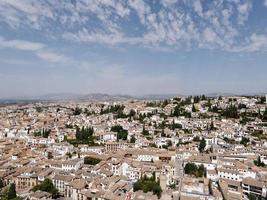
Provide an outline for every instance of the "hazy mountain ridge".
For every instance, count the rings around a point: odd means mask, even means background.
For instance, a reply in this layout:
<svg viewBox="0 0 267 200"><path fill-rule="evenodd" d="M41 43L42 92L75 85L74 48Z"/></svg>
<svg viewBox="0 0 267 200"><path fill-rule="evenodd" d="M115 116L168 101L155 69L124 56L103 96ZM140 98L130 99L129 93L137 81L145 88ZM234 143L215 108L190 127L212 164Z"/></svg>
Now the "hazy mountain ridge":
<svg viewBox="0 0 267 200"><path fill-rule="evenodd" d="M200 94L191 95L173 94L151 94L135 96L136 95L117 94L95 93L84 94L64 93L56 93L52 94L48 94L36 96L13 97L9 98L1 98L0 101L9 103L10 102L14 102L19 101L23 102L32 101L34 102L39 101L72 101L70 100L77 101L117 101L138 100L161 100L168 99L176 97L195 96ZM264 95L267 93L260 92L262 93L249 94L245 94L223 93L210 93L204 94L208 97L229 96L249 96L260 95Z"/></svg>

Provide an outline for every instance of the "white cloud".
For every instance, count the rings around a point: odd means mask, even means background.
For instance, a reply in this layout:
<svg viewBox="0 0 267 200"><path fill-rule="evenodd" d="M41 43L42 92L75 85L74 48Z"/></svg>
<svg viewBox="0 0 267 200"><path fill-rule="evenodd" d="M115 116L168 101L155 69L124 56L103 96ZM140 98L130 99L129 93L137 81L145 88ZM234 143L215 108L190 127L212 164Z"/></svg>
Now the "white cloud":
<svg viewBox="0 0 267 200"><path fill-rule="evenodd" d="M217 37L215 32L210 28L206 28L203 33L203 36L204 42L214 42L215 41Z"/></svg>
<svg viewBox="0 0 267 200"><path fill-rule="evenodd" d="M238 14L238 23L239 25L243 25L244 23L248 18L250 9L252 8L252 3L250 1L246 1L246 2L238 4L237 6Z"/></svg>
<svg viewBox="0 0 267 200"><path fill-rule="evenodd" d="M267 8L267 0L263 0L264 2L263 1L264 6L266 6Z"/></svg>
<svg viewBox="0 0 267 200"><path fill-rule="evenodd" d="M76 0L59 2L54 0L40 1L29 0L23 3L15 0L0 0L0 20L13 28L26 27L41 30L44 35L48 33L57 39L64 39L84 43L96 43L113 46L122 44L137 45L150 48L157 47L168 48L185 48L198 47L211 49L215 48L226 50L246 44L246 39L242 32L247 28L246 23L253 6L252 0L230 0L209 1L197 0L162 0L160 3L161 7L157 8L155 1L135 0ZM263 0L265 4L267 0Z"/></svg>
<svg viewBox="0 0 267 200"><path fill-rule="evenodd" d="M249 52L262 51L266 51L267 49L267 35L257 34L253 33L250 37L249 40L246 45L245 45L238 47L234 48L233 51L240 52Z"/></svg>
<svg viewBox="0 0 267 200"><path fill-rule="evenodd" d="M0 36L0 49L3 48L7 48L19 50L24 51L31 51L38 57L48 62L57 63L66 63L70 61L72 60L66 56L62 54L56 53L53 51L49 50L45 44L41 43L34 42L23 40L7 40Z"/></svg>
<svg viewBox="0 0 267 200"><path fill-rule="evenodd" d="M29 51L34 51L39 50L45 47L45 45L41 43L32 42L23 40L5 40L5 39L0 37L0 48L13 48L13 49Z"/></svg>
<svg viewBox="0 0 267 200"><path fill-rule="evenodd" d="M203 12L202 14L203 10L202 5L200 1L201 0L195 0L193 4L194 9L196 13L200 16L203 16Z"/></svg>
<svg viewBox="0 0 267 200"><path fill-rule="evenodd" d="M22 25L26 25L39 29L41 28L43 24L41 24L45 21L44 18L48 18L52 19L54 17L51 8L46 3L32 0L25 1L9 0L1 0L0 3L0 15L1 19L0 20L5 22L14 28L19 26Z"/></svg>
<svg viewBox="0 0 267 200"><path fill-rule="evenodd" d="M41 50L42 51L37 51L36 54L38 57L48 62L55 63L67 63L72 60L71 59L62 54L59 54L51 51Z"/></svg>

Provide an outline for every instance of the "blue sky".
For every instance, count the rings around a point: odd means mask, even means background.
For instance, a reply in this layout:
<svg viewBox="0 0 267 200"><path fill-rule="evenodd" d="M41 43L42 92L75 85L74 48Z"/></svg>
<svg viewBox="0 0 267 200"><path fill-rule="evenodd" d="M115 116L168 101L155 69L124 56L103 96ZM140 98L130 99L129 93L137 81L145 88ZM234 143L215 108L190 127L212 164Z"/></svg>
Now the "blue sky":
<svg viewBox="0 0 267 200"><path fill-rule="evenodd" d="M267 92L267 0L143 0L38 0L0 0L0 97L30 96L51 93L88 93L97 92L113 94L130 94L134 95L151 94L196 94L217 92L248 93Z"/></svg>

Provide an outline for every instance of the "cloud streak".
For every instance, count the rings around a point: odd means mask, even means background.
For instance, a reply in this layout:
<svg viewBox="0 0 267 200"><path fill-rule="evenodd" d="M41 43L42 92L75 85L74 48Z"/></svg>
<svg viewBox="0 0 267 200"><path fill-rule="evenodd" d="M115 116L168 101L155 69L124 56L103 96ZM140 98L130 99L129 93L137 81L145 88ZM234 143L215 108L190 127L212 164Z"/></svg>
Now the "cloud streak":
<svg viewBox="0 0 267 200"><path fill-rule="evenodd" d="M60 54L50 51L45 51L44 50L36 52L36 55L40 58L48 62L55 63L66 63L71 60L71 59L62 54Z"/></svg>
<svg viewBox="0 0 267 200"><path fill-rule="evenodd" d="M32 42L23 40L5 40L5 39L0 37L0 48L10 48L20 50L30 51L34 51L39 50L45 47L45 45L41 43Z"/></svg>
<svg viewBox="0 0 267 200"><path fill-rule="evenodd" d="M50 50L46 45L42 43L34 42L23 40L7 40L4 38L0 36L0 49L2 48L6 48L18 50L23 51L28 51L32 52L39 58L47 62L56 63L66 63L70 61L71 59L66 56L62 54L60 54Z"/></svg>

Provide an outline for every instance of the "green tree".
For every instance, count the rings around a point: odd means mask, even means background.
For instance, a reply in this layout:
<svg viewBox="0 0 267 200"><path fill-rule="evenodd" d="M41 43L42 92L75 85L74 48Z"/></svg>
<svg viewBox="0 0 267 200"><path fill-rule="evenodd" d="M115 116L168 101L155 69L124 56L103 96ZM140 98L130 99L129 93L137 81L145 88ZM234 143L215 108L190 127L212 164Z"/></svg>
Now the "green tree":
<svg viewBox="0 0 267 200"><path fill-rule="evenodd" d="M202 138L199 145L199 150L202 154L206 146L206 142L204 138Z"/></svg>
<svg viewBox="0 0 267 200"><path fill-rule="evenodd" d="M260 102L258 103L263 104L266 102L266 97L265 96L261 96L260 98Z"/></svg>
<svg viewBox="0 0 267 200"><path fill-rule="evenodd" d="M251 200L257 200L257 198L255 194L250 193L248 196L248 199Z"/></svg>
<svg viewBox="0 0 267 200"><path fill-rule="evenodd" d="M117 140L121 139L123 140L127 140L128 132L128 130L123 129L123 127L119 125L116 125L111 127L111 131L116 132L117 132Z"/></svg>
<svg viewBox="0 0 267 200"><path fill-rule="evenodd" d="M76 127L76 139L77 139L79 143L84 143L84 144L89 143L91 143L89 144L94 143L94 137L93 139L94 129L91 127L81 127L83 128Z"/></svg>
<svg viewBox="0 0 267 200"><path fill-rule="evenodd" d="M192 112L196 112L197 111L194 104L192 106Z"/></svg>
<svg viewBox="0 0 267 200"><path fill-rule="evenodd" d="M80 115L82 113L82 109L78 107L77 106L74 110L73 108L73 115Z"/></svg>
<svg viewBox="0 0 267 200"><path fill-rule="evenodd" d="M266 107L264 112L262 118L263 121L267 121L267 107Z"/></svg>
<svg viewBox="0 0 267 200"><path fill-rule="evenodd" d="M67 158L72 158L72 154L69 152L68 152L65 154L69 157Z"/></svg>
<svg viewBox="0 0 267 200"><path fill-rule="evenodd" d="M248 139L250 138L242 137L241 142L240 140L240 144L244 144L242 145L247 146L250 140Z"/></svg>
<svg viewBox="0 0 267 200"><path fill-rule="evenodd" d="M195 96L193 97L194 103L199 103L200 99L200 97L199 96Z"/></svg>
<svg viewBox="0 0 267 200"><path fill-rule="evenodd" d="M201 177L205 176L206 172L206 170L204 166L204 165L197 166L196 164L192 163L187 163L184 168L184 170L185 174L194 175L196 177Z"/></svg>
<svg viewBox="0 0 267 200"><path fill-rule="evenodd" d="M48 138L50 134L51 130L49 128L48 130L44 129L43 130L42 135L44 138Z"/></svg>
<svg viewBox="0 0 267 200"><path fill-rule="evenodd" d="M94 165L98 164L101 160L100 159L87 156L87 157L84 158L84 164Z"/></svg>
<svg viewBox="0 0 267 200"><path fill-rule="evenodd" d="M47 154L47 158L50 159L54 158L53 157L53 155L51 151L50 150Z"/></svg>
<svg viewBox="0 0 267 200"><path fill-rule="evenodd" d="M213 121L211 121L210 128L210 130L216 130L215 126L214 125Z"/></svg>
<svg viewBox="0 0 267 200"><path fill-rule="evenodd" d="M134 192L140 190L141 190L146 193L147 192L151 191L152 192L160 198L162 191L161 187L160 186L159 181L156 181L155 179L155 175L153 174L154 175L150 178L149 178L146 176L143 177L136 182L134 183L133 188Z"/></svg>
<svg viewBox="0 0 267 200"><path fill-rule="evenodd" d="M4 184L2 179L0 177L0 189L4 187Z"/></svg>
<svg viewBox="0 0 267 200"><path fill-rule="evenodd" d="M33 187L32 189L34 192L40 190L40 191L44 191L49 193L52 194L53 197L56 197L58 195L58 191L50 179L46 178L42 183Z"/></svg>
<svg viewBox="0 0 267 200"><path fill-rule="evenodd" d="M132 135L130 139L130 143L135 143L136 139L134 135Z"/></svg>
<svg viewBox="0 0 267 200"><path fill-rule="evenodd" d="M257 160L254 160L254 164L259 167L265 167L265 165L261 160L260 155L259 157L258 155Z"/></svg>
<svg viewBox="0 0 267 200"><path fill-rule="evenodd" d="M134 117L136 114L136 112L132 109L131 109L128 115L128 117Z"/></svg>
<svg viewBox="0 0 267 200"><path fill-rule="evenodd" d="M8 194L7 192L8 200L10 199L13 199L17 197L15 185L14 183L11 183L8 189Z"/></svg>
<svg viewBox="0 0 267 200"><path fill-rule="evenodd" d="M231 104L231 105L226 108L226 109L222 111L222 116L226 117L227 118L237 118L239 117L238 112L238 111L237 107Z"/></svg>
<svg viewBox="0 0 267 200"><path fill-rule="evenodd" d="M199 136L195 136L193 139L193 141L198 142L200 142L200 140Z"/></svg>
<svg viewBox="0 0 267 200"><path fill-rule="evenodd" d="M171 115L172 116L179 117L181 114L181 109L179 105L175 106L175 107Z"/></svg>
<svg viewBox="0 0 267 200"><path fill-rule="evenodd" d="M197 177L201 177L206 176L206 170L203 164L201 164L198 168L197 173Z"/></svg>
<svg viewBox="0 0 267 200"><path fill-rule="evenodd" d="M203 94L201 97L202 102L203 101L206 100L206 96Z"/></svg>
<svg viewBox="0 0 267 200"><path fill-rule="evenodd" d="M193 174L196 170L197 172L198 167L193 163L187 163L184 168L185 175L186 174Z"/></svg>
<svg viewBox="0 0 267 200"><path fill-rule="evenodd" d="M145 129L144 125L143 127L142 134L145 136L149 135L149 131Z"/></svg>
<svg viewBox="0 0 267 200"><path fill-rule="evenodd" d="M6 188L4 189L6 190L3 190L0 197L1 197L0 199L5 200L12 200L16 198L17 198L16 188L14 183L12 183Z"/></svg>

